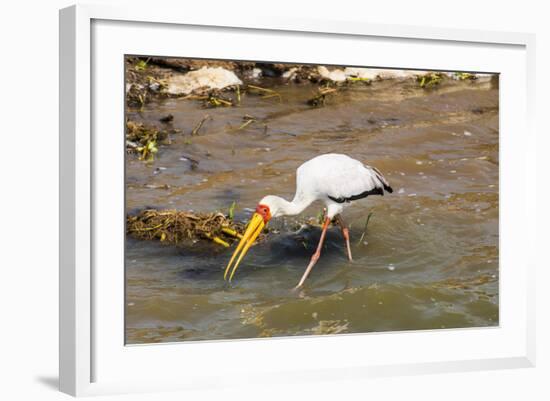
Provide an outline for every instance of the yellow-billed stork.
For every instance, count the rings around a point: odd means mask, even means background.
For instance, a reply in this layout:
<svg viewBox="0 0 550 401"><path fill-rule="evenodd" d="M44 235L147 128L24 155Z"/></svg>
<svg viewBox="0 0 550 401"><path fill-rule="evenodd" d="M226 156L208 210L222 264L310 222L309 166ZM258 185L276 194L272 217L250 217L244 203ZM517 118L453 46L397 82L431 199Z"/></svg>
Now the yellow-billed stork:
<svg viewBox="0 0 550 401"><path fill-rule="evenodd" d="M320 256L327 229L332 220L340 226L346 244L349 261L352 257L349 238L349 231L340 215L344 209L354 201L365 198L370 195L384 195L384 191L392 193L392 188L379 170L343 154L324 154L305 162L296 171L296 190L294 199L290 202L280 197L272 195L265 196L259 203L242 237L225 270L224 279L231 281L242 259L271 218L286 215L296 215L300 213L312 203L318 200L324 202L326 208L326 212L321 235L316 251L312 256L310 262L296 288L301 287ZM237 255L239 255L229 275L228 274Z"/></svg>

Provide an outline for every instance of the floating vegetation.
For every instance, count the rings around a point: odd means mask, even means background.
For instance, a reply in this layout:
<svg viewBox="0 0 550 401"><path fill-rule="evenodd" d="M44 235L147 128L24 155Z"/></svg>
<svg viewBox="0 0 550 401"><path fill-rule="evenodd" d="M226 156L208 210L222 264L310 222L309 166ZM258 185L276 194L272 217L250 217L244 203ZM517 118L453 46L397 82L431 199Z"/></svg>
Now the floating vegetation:
<svg viewBox="0 0 550 401"><path fill-rule="evenodd" d="M419 75L415 78L419 84L420 88L428 88L433 87L438 85L442 82L444 78L444 74L443 74L439 72L430 72L428 73L423 75Z"/></svg>
<svg viewBox="0 0 550 401"><path fill-rule="evenodd" d="M128 106L136 106L141 107L148 102L156 98L162 98L167 96L166 90L167 88L167 79L169 75L169 71L162 69L150 64L150 58L127 57L125 70L126 74L126 101Z"/></svg>
<svg viewBox="0 0 550 401"><path fill-rule="evenodd" d="M241 98L240 85L236 85L236 100L238 105L240 105L241 101Z"/></svg>
<svg viewBox="0 0 550 401"><path fill-rule="evenodd" d="M146 78L148 84L147 86L150 92L158 93L162 93L166 90L167 86L166 80L152 76L148 75Z"/></svg>
<svg viewBox="0 0 550 401"><path fill-rule="evenodd" d="M126 93L127 103L130 105L139 106L143 106L148 99L147 92L142 85L137 84L133 83L129 85Z"/></svg>
<svg viewBox="0 0 550 401"><path fill-rule="evenodd" d="M222 60L217 60L195 59L171 57L167 58L161 57L151 57L149 61L149 65L156 65L161 67L170 69L177 72L187 72L200 69L204 67L220 67L224 69L241 73L245 71L250 70L257 64L253 62L244 62L240 61L238 62Z"/></svg>
<svg viewBox="0 0 550 401"><path fill-rule="evenodd" d="M233 220L234 218L234 211L236 206L236 202L234 201L233 201L228 211L228 215L229 219Z"/></svg>
<svg viewBox="0 0 550 401"><path fill-rule="evenodd" d="M135 149L140 153L140 160L154 161L154 155L159 152L158 151L157 143L155 140L151 140L146 143L146 145L139 147Z"/></svg>
<svg viewBox="0 0 550 401"><path fill-rule="evenodd" d="M128 120L126 123L126 146L127 152L139 154L139 160L145 160L150 161L154 160L154 156L158 151L158 142L167 139L168 135L167 131L159 130L154 127L146 125L142 123L138 123Z"/></svg>
<svg viewBox="0 0 550 401"><path fill-rule="evenodd" d="M147 209L136 214L127 216L126 229L127 234L135 238L143 240L156 240L167 243L179 245L189 245L198 240L208 240L225 247L229 247L232 242L242 237L245 228L244 224L237 222L220 212L212 213L195 213L173 210L161 210ZM265 238L265 234L260 234L259 241Z"/></svg>
<svg viewBox="0 0 550 401"><path fill-rule="evenodd" d="M265 99L277 97L279 100L279 102L282 102L282 97L280 93L272 89L265 88L253 85L248 85L247 88L248 92L255 93L257 93L261 95L262 99Z"/></svg>
<svg viewBox="0 0 550 401"><path fill-rule="evenodd" d="M349 76L346 78L346 82L357 83L362 83L366 85L368 85L372 84L372 80L369 78L363 77L359 77Z"/></svg>
<svg viewBox="0 0 550 401"><path fill-rule="evenodd" d="M465 72L456 72L453 74L455 79L460 80L476 80L477 78L478 77L474 74Z"/></svg>
<svg viewBox="0 0 550 401"><path fill-rule="evenodd" d="M421 88L429 88L437 86L447 77L458 80L479 80L479 75L466 72L428 72L419 76L419 72L348 67L344 69L329 69L323 66L245 62L235 62L208 60L197 60L177 58L135 57L126 57L126 92L128 105L141 107L148 102L156 98L173 97L205 100L205 107L229 107L241 104L243 92L259 95L263 99L276 98L281 102L283 97L277 90L246 83L247 81L258 82L258 77L279 77L289 82L305 82L345 86L350 85L370 85L377 80L398 79L415 79ZM324 106L327 94L319 93L308 102L313 106ZM220 95L219 91L232 92L232 100Z"/></svg>
<svg viewBox="0 0 550 401"><path fill-rule="evenodd" d="M371 218L373 214L372 210L368 215L364 225L363 232L359 240L358 239L358 244L361 244L366 234L368 225Z"/></svg>
<svg viewBox="0 0 550 401"><path fill-rule="evenodd" d="M145 59L147 60L139 59L134 66L134 69L137 71L142 71L146 69L148 65L150 58Z"/></svg>
<svg viewBox="0 0 550 401"><path fill-rule="evenodd" d="M317 93L310 99L307 102L308 105L315 107L319 107L324 106L326 105L327 97L336 94L337 90L336 88L324 87L323 88L319 88Z"/></svg>
<svg viewBox="0 0 550 401"><path fill-rule="evenodd" d="M243 124L240 125L237 129L237 130L241 130L245 128L256 121L257 121L253 116L249 115L245 115L244 117L243 115Z"/></svg>
<svg viewBox="0 0 550 401"><path fill-rule="evenodd" d="M210 108L221 107L229 107L233 106L233 100L227 97L224 97L216 91L212 91L214 92L209 93L204 102L204 107Z"/></svg>
<svg viewBox="0 0 550 401"><path fill-rule="evenodd" d="M199 131L203 125L205 121L206 121L211 118L209 115L205 115L193 129L191 133L192 136L198 135Z"/></svg>

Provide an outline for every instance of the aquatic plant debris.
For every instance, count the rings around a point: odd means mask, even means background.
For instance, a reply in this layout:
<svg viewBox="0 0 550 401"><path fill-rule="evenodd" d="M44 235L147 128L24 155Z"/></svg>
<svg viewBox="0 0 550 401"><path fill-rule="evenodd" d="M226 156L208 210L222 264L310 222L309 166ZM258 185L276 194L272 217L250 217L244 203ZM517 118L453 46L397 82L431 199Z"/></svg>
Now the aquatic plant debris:
<svg viewBox="0 0 550 401"><path fill-rule="evenodd" d="M142 59L138 60L134 67L137 71L142 71L146 69L148 65L150 58L149 58L145 60Z"/></svg>
<svg viewBox="0 0 550 401"><path fill-rule="evenodd" d="M442 73L438 72L430 72L423 75L418 75L417 78L417 83L418 81L420 87L423 88L428 88L433 87L440 84L445 76Z"/></svg>
<svg viewBox="0 0 550 401"><path fill-rule="evenodd" d="M203 125L207 120L211 118L209 115L205 115L197 124L193 129L191 133L191 136L194 136L199 134L199 130L201 129Z"/></svg>
<svg viewBox="0 0 550 401"><path fill-rule="evenodd" d="M456 72L453 74L453 78L459 80L475 80L479 78L474 74L466 72Z"/></svg>
<svg viewBox="0 0 550 401"><path fill-rule="evenodd" d="M368 215L363 229L363 232L358 242L358 245L361 244L366 234L368 225L371 218L373 214L372 210Z"/></svg>
<svg viewBox="0 0 550 401"><path fill-rule="evenodd" d="M234 201L233 201L228 211L228 215L229 219L233 220L234 218L234 211L236 206L236 202Z"/></svg>
<svg viewBox="0 0 550 401"><path fill-rule="evenodd" d="M146 209L134 214L128 214L126 221L126 231L128 235L141 240L156 240L167 243L184 246L189 246L199 240L208 240L228 248L232 242L241 237L245 227L244 223L237 222L220 212L206 213L194 213L172 209L164 210ZM258 237L258 241L265 239L265 232Z"/></svg>
<svg viewBox="0 0 550 401"><path fill-rule="evenodd" d="M265 99L276 97L277 97L280 103L282 100L282 96L276 91L272 89L265 88L254 85L248 85L247 87L247 91L253 93L257 93L261 94L262 98Z"/></svg>
<svg viewBox="0 0 550 401"><path fill-rule="evenodd" d="M319 88L317 93L311 98L307 101L307 104L314 107L318 107L325 106L326 104L327 98L329 95L333 95L336 94L337 90L336 88L324 87L323 88Z"/></svg>
<svg viewBox="0 0 550 401"><path fill-rule="evenodd" d="M299 83L303 82L322 83L340 86L348 84L360 84L369 85L376 81L385 80L416 80L423 89L437 86L443 78L464 81L491 79L491 74L459 72L444 72L356 67L339 68L332 66L322 66L291 64L278 64L254 62L238 62L214 60L195 60L179 58L135 57L126 57L126 97L128 105L140 107L153 100L171 97L206 100L205 107L214 107L240 105L242 93L259 94L263 99L276 98L281 102L283 96L272 89L262 87L257 85L260 77L279 77L289 82ZM219 96L220 91L229 91L234 93L234 100ZM215 92L215 96L210 95Z"/></svg>
<svg viewBox="0 0 550 401"><path fill-rule="evenodd" d="M142 123L137 123L127 119L126 126L126 148L128 153L135 153L139 155L140 160L145 160L150 161L154 160L154 156L158 151L158 143L167 139L168 137L168 132Z"/></svg>
<svg viewBox="0 0 550 401"><path fill-rule="evenodd" d="M126 84L126 102L128 106L138 107L142 107L152 99L166 97L167 77L169 76L169 72L150 64L150 58L145 59L133 57L128 57L125 62Z"/></svg>
<svg viewBox="0 0 550 401"><path fill-rule="evenodd" d="M229 107L233 106L233 100L227 97L222 96L218 91L213 91L209 93L204 102L204 107L208 108L223 107Z"/></svg>
<svg viewBox="0 0 550 401"><path fill-rule="evenodd" d="M247 115L243 116L243 122L237 129L237 130L241 130L245 128L256 121L256 120L253 116Z"/></svg>

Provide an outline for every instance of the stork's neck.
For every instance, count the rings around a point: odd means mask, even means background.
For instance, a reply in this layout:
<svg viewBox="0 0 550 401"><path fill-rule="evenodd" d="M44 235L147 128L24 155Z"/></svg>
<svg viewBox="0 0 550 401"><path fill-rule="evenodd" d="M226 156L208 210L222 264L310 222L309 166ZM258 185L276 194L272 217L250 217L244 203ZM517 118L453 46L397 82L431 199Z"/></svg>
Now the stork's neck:
<svg viewBox="0 0 550 401"><path fill-rule="evenodd" d="M309 206L312 202L312 200L307 199L301 196L296 195L294 199L290 202L282 198L278 197L279 201L280 213L282 215L298 215Z"/></svg>

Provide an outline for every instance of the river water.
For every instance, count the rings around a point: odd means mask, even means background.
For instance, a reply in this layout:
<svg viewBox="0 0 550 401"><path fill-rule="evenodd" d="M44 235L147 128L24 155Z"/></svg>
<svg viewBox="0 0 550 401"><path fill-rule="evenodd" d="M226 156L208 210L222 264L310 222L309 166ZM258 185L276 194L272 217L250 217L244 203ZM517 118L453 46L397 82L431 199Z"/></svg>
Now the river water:
<svg viewBox="0 0 550 401"><path fill-rule="evenodd" d="M311 84L288 84L265 80L261 83L279 92L283 100L243 94L240 106L204 109L199 101L168 99L147 104L140 110L128 110L129 119L159 125L158 118L172 113L172 126L182 132L170 135L171 144L161 145L155 161L149 164L127 156L126 199L128 212L147 207L200 211L225 211L236 201L236 219L247 220L259 200L268 193L293 199L296 167L316 155L332 152L344 153L382 170L395 192L358 201L343 214L350 227L354 261L349 263L338 228L330 228L322 255L301 291L292 291L313 254L321 230L316 226L299 224L316 217L323 205L313 204L298 218L273 219L269 225L278 232L249 251L231 284L223 281L223 271L233 251L207 242L184 248L126 238L126 340L127 344L283 336L495 326L499 323L498 260L499 175L498 154L498 85L488 80L468 81L447 80L435 90L420 89L414 81L391 80L355 85L329 99L325 107L313 108L305 103L317 88ZM206 115L210 116L197 135L190 137L191 130ZM239 131L245 115L251 115L257 120ZM365 220L371 211L372 216L363 237Z"/></svg>

